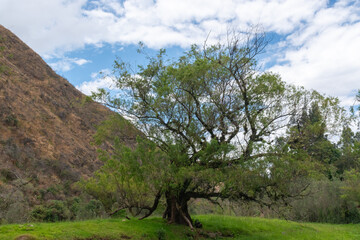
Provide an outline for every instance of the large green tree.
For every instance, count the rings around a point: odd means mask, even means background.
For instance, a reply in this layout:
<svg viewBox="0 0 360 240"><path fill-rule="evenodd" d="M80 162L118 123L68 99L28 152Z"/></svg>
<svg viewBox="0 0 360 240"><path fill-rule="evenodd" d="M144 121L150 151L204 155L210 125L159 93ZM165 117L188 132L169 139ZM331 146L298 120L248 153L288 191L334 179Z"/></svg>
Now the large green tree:
<svg viewBox="0 0 360 240"><path fill-rule="evenodd" d="M149 57L148 66L139 66L135 70L122 61L115 61L114 73L119 91L110 93L102 90L93 95L96 99L118 111L132 122L156 148L144 144L143 139L134 151L126 147L125 153L111 152L104 157L105 164L101 174L92 179L92 185L111 182L106 178L116 179L125 178L120 185L116 180L108 192L112 197L121 192L127 199L126 188L130 195L136 193L146 197L146 201L137 201L119 205L138 209L137 213L144 211L146 217L156 209L159 199L163 197L165 203L164 216L169 222L192 226L192 222L188 209L188 201L192 198L203 198L214 202L218 199L226 199L256 202L267 205L284 201L289 197L299 196L308 184L304 179L312 169L313 163L286 145L274 144L275 139L286 132L286 128L291 125L291 120L300 118L305 101L309 103L315 101L330 114L336 109L336 99L325 98L319 94L286 84L277 74L259 71L256 60L267 44L266 36L261 33L235 33L229 34L225 44L194 46L175 62L167 60L165 51L161 49L156 57ZM158 150L165 154L157 158ZM151 169L138 171L141 167ZM137 149L145 146L146 151ZM106 188L101 186L98 192ZM147 196L150 191L153 197ZM128 187L123 185L129 181Z"/></svg>

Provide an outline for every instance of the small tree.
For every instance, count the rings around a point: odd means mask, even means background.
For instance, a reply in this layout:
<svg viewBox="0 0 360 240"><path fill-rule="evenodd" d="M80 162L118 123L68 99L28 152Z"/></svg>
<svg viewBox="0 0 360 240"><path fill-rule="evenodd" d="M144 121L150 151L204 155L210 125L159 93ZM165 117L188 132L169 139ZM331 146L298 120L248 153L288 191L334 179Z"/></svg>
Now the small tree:
<svg viewBox="0 0 360 240"><path fill-rule="evenodd" d="M359 170L353 169L347 171L346 170L344 174L345 184L343 188L342 187L343 193L342 197L356 204L357 208L360 208L360 174ZM360 212L358 212L358 215L360 215Z"/></svg>
<svg viewBox="0 0 360 240"><path fill-rule="evenodd" d="M275 138L285 132L292 119L299 118L305 100L310 103L316 98L322 108L328 110L336 104L336 99L325 98L319 94L294 87L283 82L278 74L258 72L256 58L265 48L267 41L264 34L260 33L243 34L229 34L226 44L194 46L175 62L168 62L165 58L165 50L161 50L155 58L149 58L148 66L139 66L135 73L127 63L115 61L114 72L119 92L114 95L102 90L94 94L94 98L119 111L124 115L130 118L135 126L142 131L147 139L156 144L157 148L150 151L160 150L166 154L166 158L159 158L160 164L156 165L161 177L161 184L154 184L155 204L159 196L165 196L166 208L163 216L170 222L192 226L192 222L188 209L188 201L192 198L203 198L214 202L218 199L253 201L270 206L274 203L284 202L288 197L299 196L308 184L303 180L313 165L286 145L274 145ZM128 167L134 164L122 156L115 159ZM132 178L125 174L125 181L132 182ZM121 187L121 191L135 191L130 187L125 189ZM151 213L152 207L142 207ZM133 168L132 174L137 175L137 168ZM156 176L156 171L147 173ZM148 184L147 180L140 178Z"/></svg>
<svg viewBox="0 0 360 240"><path fill-rule="evenodd" d="M145 210L148 212L142 217L144 218L152 214L158 206L167 177L169 170L169 163L166 155L156 147L155 143L138 137L136 147L132 149L121 144L119 140L115 138L114 145L114 150L109 154L103 150L100 157L105 163L103 167L90 179L81 183L87 192L101 201L111 216L124 209L128 209L132 215L137 216Z"/></svg>

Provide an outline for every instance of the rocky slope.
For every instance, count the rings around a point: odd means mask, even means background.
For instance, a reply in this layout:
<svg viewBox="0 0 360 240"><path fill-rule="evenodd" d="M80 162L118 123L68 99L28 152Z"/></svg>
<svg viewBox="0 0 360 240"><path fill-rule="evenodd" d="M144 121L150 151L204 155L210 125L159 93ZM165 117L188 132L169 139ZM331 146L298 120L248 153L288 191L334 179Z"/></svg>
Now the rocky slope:
<svg viewBox="0 0 360 240"><path fill-rule="evenodd" d="M66 183L70 184L90 174L101 165L96 153L96 146L92 145L92 137L96 130L96 126L113 114L110 110L99 104L92 101L80 92L65 79L56 74L37 54L7 29L0 25L0 195L0 205L7 199L15 200L18 189L22 188L17 197L31 204L38 202L39 196L53 186ZM134 133L130 131L124 133L131 143L134 138Z"/></svg>

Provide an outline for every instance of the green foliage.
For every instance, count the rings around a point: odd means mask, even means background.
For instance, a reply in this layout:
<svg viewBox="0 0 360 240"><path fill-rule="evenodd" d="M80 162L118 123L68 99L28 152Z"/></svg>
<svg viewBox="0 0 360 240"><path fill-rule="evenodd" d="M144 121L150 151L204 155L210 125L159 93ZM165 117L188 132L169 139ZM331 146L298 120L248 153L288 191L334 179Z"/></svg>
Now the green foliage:
<svg viewBox="0 0 360 240"><path fill-rule="evenodd" d="M131 138L138 133L139 133L130 122L125 119L121 116L117 114L115 114L110 116L107 120L103 121L97 128L96 134L94 136L94 141L96 145L99 145L106 141L108 141L112 143L119 140L121 142L136 142Z"/></svg>
<svg viewBox="0 0 360 240"><path fill-rule="evenodd" d="M155 57L149 57L147 66L138 66L136 73L132 72L129 64L115 60L114 71L119 91L113 95L103 89L93 95L94 99L98 100L128 116L139 130L164 153L164 158L150 158L152 167L143 167L137 163L146 161L146 155L138 155L139 152L153 152L140 143L133 152L128 148L116 146L113 153L103 153L102 157L109 167L106 171L102 169L93 180L91 190L97 194L108 207L117 199L125 200L123 196L136 196L139 200L143 195L147 199L158 194L165 195L167 207L165 214L170 222L181 221L174 216L185 216L181 223L190 222L187 210L187 201L192 198L213 198L260 202L266 205L286 202L288 197L300 195L307 185L306 177L314 175L317 166L334 162L335 148L327 139L326 135L341 118L342 110L337 99L323 96L315 91L307 91L285 83L278 74L269 72L258 74L255 57L261 53L268 42L262 33L255 33L242 42L236 34L228 36L228 43L200 47L195 45L179 59L171 62L166 59L166 51L162 49ZM301 122L299 129L291 128L290 133L290 140L274 146L274 139L285 129L293 125L293 122ZM96 140L104 141L103 135L108 136L116 121L113 120L102 126ZM150 186L153 176L158 170L161 177L154 180L156 184ZM311 108L303 113L307 116L301 117L304 106L311 104ZM122 126L120 121L116 126ZM133 173L136 168L139 173Z"/></svg>
<svg viewBox="0 0 360 240"><path fill-rule="evenodd" d="M44 205L39 205L33 208L31 212L30 216L33 221L38 221L42 222L42 221L46 222L50 222L63 221L68 219L70 214L69 210L65 206L64 202L56 200L51 200L53 201L50 201Z"/></svg>
<svg viewBox="0 0 360 240"><path fill-rule="evenodd" d="M99 200L82 198L78 197L68 198L66 201L55 200L51 200L46 202L42 205L38 205L33 208L30 213L30 218L32 221L43 222L53 222L69 220L80 220L89 219L106 216L103 205Z"/></svg>
<svg viewBox="0 0 360 240"><path fill-rule="evenodd" d="M296 200L291 203L292 207L286 214L287 218L292 220L299 221L323 222L334 223L360 223L360 213L355 204L347 199L341 196L343 193L343 188L347 185L345 182L338 180L332 180L324 179L320 181L314 181L309 189L309 193L302 199Z"/></svg>
<svg viewBox="0 0 360 240"><path fill-rule="evenodd" d="M9 205L9 206L4 215L4 218L7 223L22 223L28 221L28 217L29 207L27 202L25 201L16 201Z"/></svg>
<svg viewBox="0 0 360 240"><path fill-rule="evenodd" d="M166 156L159 150L153 142L138 137L137 141L137 145L134 150L121 144L119 140L115 140L114 151L110 154L102 151L100 157L104 162L104 164L99 171L98 170L90 180L80 182L85 191L100 200L105 207L109 212L113 210L114 203L119 208L127 208L137 216L141 211L151 204L153 198L159 191L161 192L166 182L167 174L169 167Z"/></svg>
<svg viewBox="0 0 360 240"><path fill-rule="evenodd" d="M160 228L157 232L157 239L160 240L166 240L166 231L162 228Z"/></svg>
<svg viewBox="0 0 360 240"><path fill-rule="evenodd" d="M331 143L326 134L327 128L327 122L324 116L326 113L327 109L321 109L318 102L313 102L308 110L305 104L303 108L300 118L294 121L294 125L289 130L288 142L291 148L303 154L303 156L313 162L317 162L323 165L318 167L320 167L322 172L330 179L334 177L334 168L331 166L340 158L340 151L337 149L335 144Z"/></svg>
<svg viewBox="0 0 360 240"><path fill-rule="evenodd" d="M97 218L106 216L104 208L102 204L99 200L93 199L87 200L82 198L76 197L66 200L66 204L71 213L70 218L72 220L80 220Z"/></svg>
<svg viewBox="0 0 360 240"><path fill-rule="evenodd" d="M9 126L17 127L19 123L19 122L15 115L11 114L7 116L4 120L5 124L7 124Z"/></svg>
<svg viewBox="0 0 360 240"><path fill-rule="evenodd" d="M82 107L86 105L88 103L94 102L93 101L91 96L83 96L81 99L80 107L81 105Z"/></svg>
<svg viewBox="0 0 360 240"><path fill-rule="evenodd" d="M8 75L9 74L11 74L11 70L7 65L0 63L0 74L4 73Z"/></svg>
<svg viewBox="0 0 360 240"><path fill-rule="evenodd" d="M343 193L342 197L350 201L355 203L358 208L360 208L360 174L359 170L351 169L353 170L345 171L344 177L345 181L345 186L341 189L343 189Z"/></svg>
<svg viewBox="0 0 360 240"><path fill-rule="evenodd" d="M102 207L101 202L100 202L96 200L92 199L93 200L90 200L88 204L85 207L86 210L91 213L95 216L100 214Z"/></svg>
<svg viewBox="0 0 360 240"><path fill-rule="evenodd" d="M337 171L340 176L346 171L350 171L353 169L359 170L360 168L360 131L356 134L353 132L349 126L344 126L340 140L338 144L339 146L339 150L341 151L341 155L339 159L335 162L335 166L337 167Z"/></svg>
<svg viewBox="0 0 360 240"><path fill-rule="evenodd" d="M6 69L5 65L4 65L0 63L0 74L6 71Z"/></svg>
<svg viewBox="0 0 360 240"><path fill-rule="evenodd" d="M0 178L3 182L7 182L16 180L17 178L16 174L8 169L1 169L0 172Z"/></svg>

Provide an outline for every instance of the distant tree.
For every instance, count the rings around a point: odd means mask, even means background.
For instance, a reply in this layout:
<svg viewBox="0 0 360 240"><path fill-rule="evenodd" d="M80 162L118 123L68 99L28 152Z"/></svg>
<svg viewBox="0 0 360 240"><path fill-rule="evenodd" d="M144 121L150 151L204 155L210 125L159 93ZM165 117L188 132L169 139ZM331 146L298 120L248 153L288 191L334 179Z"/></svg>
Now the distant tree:
<svg viewBox="0 0 360 240"><path fill-rule="evenodd" d="M326 123L326 119L324 119L323 114L319 106L318 102L315 101L311 103L309 110L306 106L303 107L301 116L294 124L289 130L289 144L291 148L302 152L312 161L316 161L322 164L323 170L330 179L334 176L332 164L338 160L340 156L340 151L336 147L336 145L329 140L326 134L327 128Z"/></svg>
<svg viewBox="0 0 360 240"><path fill-rule="evenodd" d="M357 213L360 219L360 133L359 131L355 133L353 131L349 126L345 126L343 130L340 142L340 146L342 151L342 155L339 162L337 164L339 171L343 174L342 177L345 183L344 187L342 188L343 192L342 197L352 202L356 205L358 210ZM360 91L359 89L356 96L357 108L358 113L360 114ZM352 111L359 128L360 122L360 115L356 115L353 107Z"/></svg>
<svg viewBox="0 0 360 240"><path fill-rule="evenodd" d="M359 131L356 135L349 126L344 126L342 132L340 140L338 144L339 146L339 151L341 152L341 156L339 158L335 163L336 169L337 167L337 172L341 175L346 171L350 171L351 169L360 170L360 133Z"/></svg>
<svg viewBox="0 0 360 240"><path fill-rule="evenodd" d="M100 191L109 187L111 197L123 192L123 203L129 195L141 195L145 199L122 205L130 209L136 209L148 216L154 211L160 198L164 197L166 205L163 216L170 222L193 226L187 205L190 199L202 198L214 202L218 199L228 199L238 201L253 201L270 206L275 203L285 202L287 198L301 195L308 183L302 180L313 170L313 163L302 157L286 145L274 145L275 138L291 125L291 119L300 118L305 99L310 103L316 100L329 114L338 111L336 99L326 98L319 94L289 85L282 81L279 75L267 72L263 73L257 68L256 59L268 44L264 34L255 32L250 34L239 33L229 34L226 44L194 46L175 62L166 61L165 50L160 50L156 57L149 57L148 66L139 66L137 71L132 71L129 65L121 61L115 61L114 72L119 92L110 94L103 89L94 94L94 98L128 117L138 129L142 131L147 140L141 140L134 150L116 144L114 151L104 155L105 165L89 182L105 184L98 187ZM121 184L108 179L121 178Z"/></svg>
<svg viewBox="0 0 360 240"><path fill-rule="evenodd" d="M352 202L356 205L359 210L360 206L360 172L359 170L351 169L352 170L345 171L344 174L344 178L345 184L342 189L343 193L342 197ZM358 215L360 215L360 211L358 211Z"/></svg>
<svg viewBox="0 0 360 240"><path fill-rule="evenodd" d="M351 114L349 120L344 123L343 126L339 143L338 141L338 146L341 153L341 156L335 164L337 168L337 170L340 175L347 171L360 171L360 132L353 132L357 125L359 131L360 121L360 115L358 115L360 112L360 89L355 98L355 104L349 108Z"/></svg>
<svg viewBox="0 0 360 240"><path fill-rule="evenodd" d="M360 125L360 90L359 88L357 95L356 94L356 99L357 109L356 109L358 114L357 117L357 125L359 129Z"/></svg>

